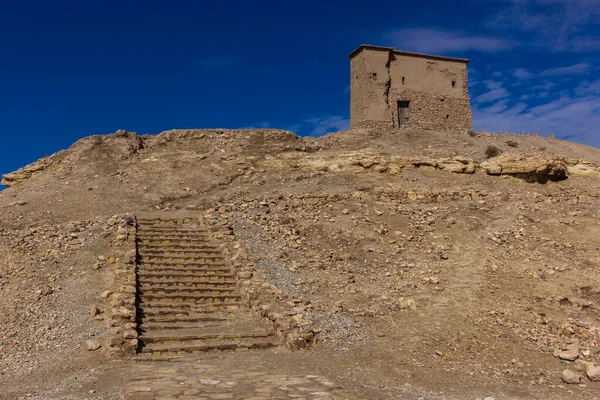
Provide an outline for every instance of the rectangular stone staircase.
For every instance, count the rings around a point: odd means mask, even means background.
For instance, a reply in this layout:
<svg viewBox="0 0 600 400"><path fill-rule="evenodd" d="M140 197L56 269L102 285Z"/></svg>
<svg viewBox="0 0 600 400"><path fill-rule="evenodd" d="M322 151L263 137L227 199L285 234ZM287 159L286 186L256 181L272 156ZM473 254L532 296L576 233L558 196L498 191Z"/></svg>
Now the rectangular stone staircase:
<svg viewBox="0 0 600 400"><path fill-rule="evenodd" d="M279 341L272 329L241 303L241 296L232 270L226 263L218 246L211 242L208 234L194 219L138 218L137 245L139 258L137 296L139 341L141 353L165 356L216 350L233 350L267 348L279 345Z"/></svg>

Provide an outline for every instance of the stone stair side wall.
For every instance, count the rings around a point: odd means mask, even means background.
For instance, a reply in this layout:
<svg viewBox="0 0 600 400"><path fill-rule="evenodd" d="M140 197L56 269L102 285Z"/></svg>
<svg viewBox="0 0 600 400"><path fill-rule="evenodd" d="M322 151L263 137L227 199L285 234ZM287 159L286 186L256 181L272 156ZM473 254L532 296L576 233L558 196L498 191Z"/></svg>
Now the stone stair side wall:
<svg viewBox="0 0 600 400"><path fill-rule="evenodd" d="M116 241L120 249L113 262L114 281L110 296L108 300L110 303L108 308L110 311L107 319L109 331L109 354L117 358L135 355L138 347L137 314L136 303L137 281L137 248L136 243L137 221L135 215L126 215L111 218L117 226Z"/></svg>
<svg viewBox="0 0 600 400"><path fill-rule="evenodd" d="M251 256L243 250L240 243L236 242L235 235L223 213L215 213L213 209L209 209L201 218L209 229L209 233L216 243L220 243L224 256L225 262L231 266L236 275L240 289L243 303L249 307L255 314L271 323L276 334L291 351L315 348L318 342L320 330L297 309L296 304L302 308L302 302L298 299L286 298L281 291L269 283L262 281L252 273L255 263Z"/></svg>

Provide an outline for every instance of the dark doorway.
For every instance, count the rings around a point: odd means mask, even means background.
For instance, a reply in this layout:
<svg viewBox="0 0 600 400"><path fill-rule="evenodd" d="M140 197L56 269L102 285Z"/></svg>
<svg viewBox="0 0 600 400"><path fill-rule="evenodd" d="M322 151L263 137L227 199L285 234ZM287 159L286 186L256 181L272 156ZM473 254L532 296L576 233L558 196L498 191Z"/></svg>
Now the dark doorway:
<svg viewBox="0 0 600 400"><path fill-rule="evenodd" d="M408 101L399 101L397 102L398 112L398 123L399 127L405 126L408 122L409 118L409 108L410 102Z"/></svg>

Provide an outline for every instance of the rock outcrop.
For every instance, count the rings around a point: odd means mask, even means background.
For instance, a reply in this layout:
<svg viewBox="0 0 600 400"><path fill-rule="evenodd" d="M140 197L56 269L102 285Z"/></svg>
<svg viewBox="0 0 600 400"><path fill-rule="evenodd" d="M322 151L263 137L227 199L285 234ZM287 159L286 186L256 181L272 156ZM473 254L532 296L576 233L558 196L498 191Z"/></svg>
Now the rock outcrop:
<svg viewBox="0 0 600 400"><path fill-rule="evenodd" d="M556 181L566 179L568 173L566 161L561 157L550 155L541 154L528 157L515 154L504 154L481 163L480 168L490 175L509 175L543 182L550 180Z"/></svg>
<svg viewBox="0 0 600 400"><path fill-rule="evenodd" d="M593 163L585 160L571 159L567 159L566 162L569 176L579 176L600 177L600 166Z"/></svg>
<svg viewBox="0 0 600 400"><path fill-rule="evenodd" d="M52 156L43 158L18 170L14 172L2 175L2 180L0 184L6 186L12 186L28 179L33 175L42 171L46 169L52 165L54 161L54 155Z"/></svg>
<svg viewBox="0 0 600 400"><path fill-rule="evenodd" d="M562 157L544 154L538 154L530 156L515 154L505 154L482 162L462 156L457 156L450 158L424 158L389 156L378 154L371 150L358 153L337 153L335 159L326 159L318 154L308 155L304 154L286 153L267 157L264 164L273 167L284 168L291 167L298 170L354 173L367 172L396 174L405 169L418 168L431 168L452 173L471 174L478 172L484 172L489 175L508 175L532 181L544 182L564 180L571 173L576 176L600 176L600 167L590 162L575 160L568 161Z"/></svg>

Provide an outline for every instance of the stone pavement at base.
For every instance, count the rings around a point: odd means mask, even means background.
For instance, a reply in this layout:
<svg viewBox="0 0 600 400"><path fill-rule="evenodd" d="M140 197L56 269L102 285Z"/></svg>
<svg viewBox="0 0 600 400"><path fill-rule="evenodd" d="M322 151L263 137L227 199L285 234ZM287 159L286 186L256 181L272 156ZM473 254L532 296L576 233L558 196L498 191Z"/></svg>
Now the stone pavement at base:
<svg viewBox="0 0 600 400"><path fill-rule="evenodd" d="M336 383L326 378L312 375L296 376L291 376L279 374L258 368L250 368L246 369L242 367L237 371L205 364L200 359L196 362L140 363L134 366L134 377L127 387L126 392L126 400L154 400L169 399L192 400L237 399L256 400L279 399L359 400L359 397L346 392Z"/></svg>

